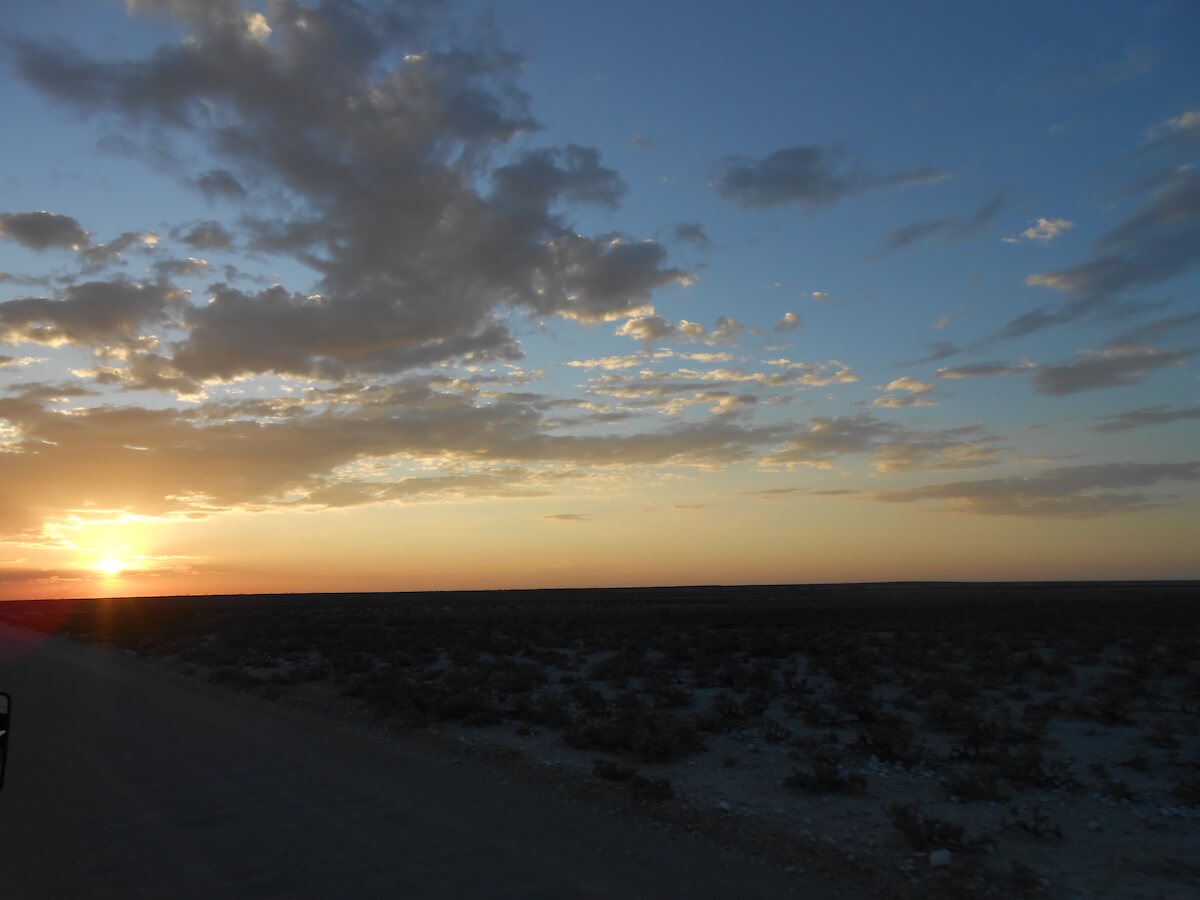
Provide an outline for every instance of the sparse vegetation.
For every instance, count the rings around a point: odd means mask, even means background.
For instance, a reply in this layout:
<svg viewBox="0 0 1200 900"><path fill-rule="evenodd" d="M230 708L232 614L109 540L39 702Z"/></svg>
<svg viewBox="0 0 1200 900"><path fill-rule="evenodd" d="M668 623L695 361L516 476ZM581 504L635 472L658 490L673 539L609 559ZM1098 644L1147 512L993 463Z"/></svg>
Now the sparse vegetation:
<svg viewBox="0 0 1200 900"><path fill-rule="evenodd" d="M562 759L575 759L581 777L607 782L648 814L664 817L685 806L718 806L747 834L781 816L779 830L832 836L855 851L857 872L893 853L975 850L984 839L1033 860L994 869L981 886L956 868L906 880L917 896L1000 896L1038 892L1064 846L1082 854L1115 816L1127 831L1166 843L1163 858L1187 854L1169 841L1200 836L1200 608L1193 589L1160 588L1153 599L1087 586L1055 589L1036 601L1013 589L933 589L922 599L900 588L863 591L850 602L835 591L763 589L265 598L224 598L3 604L0 619L165 660L177 672L280 701L320 703L401 731L433 729L495 741L531 760L548 746ZM1152 870L1160 888L1173 876L1161 867Z"/></svg>

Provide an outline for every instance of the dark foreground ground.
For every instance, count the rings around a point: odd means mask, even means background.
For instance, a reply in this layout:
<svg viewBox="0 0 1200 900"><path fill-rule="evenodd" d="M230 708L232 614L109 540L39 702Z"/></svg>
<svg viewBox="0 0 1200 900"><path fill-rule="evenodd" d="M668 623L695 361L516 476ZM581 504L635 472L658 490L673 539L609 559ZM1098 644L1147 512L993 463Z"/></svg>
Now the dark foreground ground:
<svg viewBox="0 0 1200 900"><path fill-rule="evenodd" d="M795 896L992 897L1194 896L1200 884L1200 589L1191 583L918 585L141 599L0 604L0 619L110 648L106 652L59 640L4 644L0 686L18 697L10 787L0 799L0 870L63 885L63 896L96 896L88 877L126 897L139 871L156 896L172 877L232 896L769 896L778 889ZM717 843L765 862L753 866L713 853ZM44 836L65 827L70 835L61 852ZM112 847L149 847L138 864ZM97 850L96 834L116 834Z"/></svg>
<svg viewBox="0 0 1200 900"><path fill-rule="evenodd" d="M647 823L630 822L566 801L546 786L518 784L457 754L438 754L338 727L302 713L240 698L175 679L124 655L0 626L0 686L15 698L7 783L0 797L0 896L12 900L60 898L514 898L793 897L794 876L715 853L710 846L682 841Z"/></svg>

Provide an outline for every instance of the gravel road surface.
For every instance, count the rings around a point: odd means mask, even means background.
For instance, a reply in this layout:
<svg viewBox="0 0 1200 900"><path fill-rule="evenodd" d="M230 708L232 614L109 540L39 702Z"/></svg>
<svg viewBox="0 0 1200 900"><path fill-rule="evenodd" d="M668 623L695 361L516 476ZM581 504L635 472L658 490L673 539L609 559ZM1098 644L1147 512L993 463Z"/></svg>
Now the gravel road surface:
<svg viewBox="0 0 1200 900"><path fill-rule="evenodd" d="M820 892L773 868L726 856L703 843L675 836L657 826L569 802L548 786L508 783L473 759L466 761L172 676L126 654L0 625L0 689L14 696L7 783L0 797L0 894L5 898L409 898L733 898L812 897Z"/></svg>

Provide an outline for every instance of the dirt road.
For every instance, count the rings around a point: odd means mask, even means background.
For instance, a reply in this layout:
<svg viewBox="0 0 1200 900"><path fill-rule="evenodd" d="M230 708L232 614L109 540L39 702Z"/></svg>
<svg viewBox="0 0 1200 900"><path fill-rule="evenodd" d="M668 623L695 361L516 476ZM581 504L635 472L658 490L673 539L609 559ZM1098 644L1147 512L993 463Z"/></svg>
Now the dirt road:
<svg viewBox="0 0 1200 900"><path fill-rule="evenodd" d="M726 857L707 845L672 836L660 828L568 802L548 788L507 783L469 759L465 762L171 677L124 654L0 625L0 687L15 698L8 775L0 801L0 884L4 898L302 898L698 898L814 896L816 892L777 870Z"/></svg>

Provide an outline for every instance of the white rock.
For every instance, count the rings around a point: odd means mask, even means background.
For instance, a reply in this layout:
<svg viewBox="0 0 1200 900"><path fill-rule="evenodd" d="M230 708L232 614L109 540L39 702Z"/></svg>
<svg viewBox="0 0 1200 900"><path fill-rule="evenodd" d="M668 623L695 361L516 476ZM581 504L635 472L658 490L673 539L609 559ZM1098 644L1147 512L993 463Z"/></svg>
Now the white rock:
<svg viewBox="0 0 1200 900"><path fill-rule="evenodd" d="M943 868L949 866L952 856L951 852L946 849L939 849L929 852L929 863L931 867L938 868Z"/></svg>

